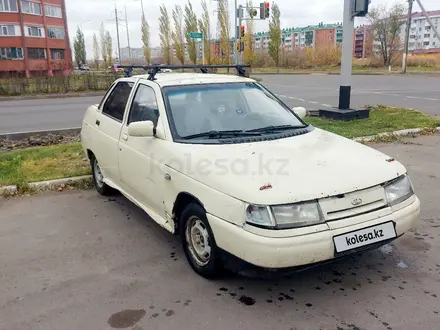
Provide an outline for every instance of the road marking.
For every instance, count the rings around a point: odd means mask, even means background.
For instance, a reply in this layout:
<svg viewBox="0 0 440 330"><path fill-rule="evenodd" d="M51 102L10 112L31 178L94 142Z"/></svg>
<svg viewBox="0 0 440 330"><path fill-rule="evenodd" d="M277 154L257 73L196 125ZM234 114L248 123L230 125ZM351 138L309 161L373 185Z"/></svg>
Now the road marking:
<svg viewBox="0 0 440 330"><path fill-rule="evenodd" d="M331 108L332 106L328 104L322 104L320 105L326 107Z"/></svg>
<svg viewBox="0 0 440 330"><path fill-rule="evenodd" d="M310 103L315 104L319 104L319 102L313 101L307 101Z"/></svg>

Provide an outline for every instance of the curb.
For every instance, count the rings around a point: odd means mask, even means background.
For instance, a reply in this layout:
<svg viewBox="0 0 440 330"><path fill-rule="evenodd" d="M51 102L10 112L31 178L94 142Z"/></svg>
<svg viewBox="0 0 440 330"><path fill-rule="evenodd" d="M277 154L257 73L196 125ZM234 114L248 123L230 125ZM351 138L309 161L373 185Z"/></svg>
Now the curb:
<svg viewBox="0 0 440 330"><path fill-rule="evenodd" d="M46 181L31 183L27 184L28 187L42 191L46 190L50 190L52 188L56 187L60 187L74 183L78 183L91 180L93 176L89 175L81 176L68 178L58 179ZM16 185L11 185L7 186L0 187L0 195L9 194L16 194L20 188Z"/></svg>
<svg viewBox="0 0 440 330"><path fill-rule="evenodd" d="M74 177L46 181L31 183L28 184L28 187L40 190L47 190L54 187L66 185L79 182L88 181L92 179L92 175L88 175L84 176ZM376 134L378 135L354 138L351 140L358 142L368 142L373 140L377 137L388 136L405 136L405 135L418 133L422 131L427 128L416 128L414 129L408 129L391 132ZM11 185L9 186L0 186L0 195L9 194L16 194L18 190L18 185ZM440 133L440 126L435 129Z"/></svg>
<svg viewBox="0 0 440 330"><path fill-rule="evenodd" d="M407 129L390 132L380 133L376 135L355 138L351 139L357 142L369 142L373 140L378 137L391 136L405 136L411 134L415 134L420 132L428 128L417 128L413 129ZM436 127L435 129L439 132L440 132L440 127Z"/></svg>
<svg viewBox="0 0 440 330"><path fill-rule="evenodd" d="M85 93L71 94L51 94L43 95L45 94L39 95L18 96L4 97L0 97L0 102L13 101L29 100L48 99L63 99L67 98L84 97L91 97L102 96L104 95L106 91L102 91L102 92Z"/></svg>
<svg viewBox="0 0 440 330"><path fill-rule="evenodd" d="M51 135L68 135L79 134L81 130L80 126L77 128L69 128L50 130L45 130L29 132L20 132L0 134L0 141L3 140L14 141L24 139L30 137L44 136Z"/></svg>

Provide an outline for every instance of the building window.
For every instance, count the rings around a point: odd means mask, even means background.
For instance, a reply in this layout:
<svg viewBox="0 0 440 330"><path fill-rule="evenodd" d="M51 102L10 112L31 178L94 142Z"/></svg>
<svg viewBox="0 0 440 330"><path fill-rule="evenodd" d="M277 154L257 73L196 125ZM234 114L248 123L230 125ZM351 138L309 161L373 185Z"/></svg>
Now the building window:
<svg viewBox="0 0 440 330"><path fill-rule="evenodd" d="M16 36L16 34L15 25L0 25L0 36Z"/></svg>
<svg viewBox="0 0 440 330"><path fill-rule="evenodd" d="M65 50L63 49L52 49L50 50L51 54L51 58L54 60L64 60L65 56Z"/></svg>
<svg viewBox="0 0 440 330"><path fill-rule="evenodd" d="M65 32L64 28L60 27L49 27L48 30L48 37L52 39L65 39Z"/></svg>
<svg viewBox="0 0 440 330"><path fill-rule="evenodd" d="M424 34L424 38L429 38L430 36L430 34Z"/></svg>
<svg viewBox="0 0 440 330"><path fill-rule="evenodd" d="M430 31L431 30L431 26L425 26L425 31Z"/></svg>
<svg viewBox="0 0 440 330"><path fill-rule="evenodd" d="M10 48L0 48L0 60L6 60L23 59L23 52L22 48L17 48L14 47Z"/></svg>
<svg viewBox="0 0 440 330"><path fill-rule="evenodd" d="M41 4L36 2L24 1L22 0L21 3L22 8L22 12L27 14L42 15L42 11Z"/></svg>
<svg viewBox="0 0 440 330"><path fill-rule="evenodd" d="M18 10L17 4L17 0L0 0L0 12L17 12Z"/></svg>
<svg viewBox="0 0 440 330"><path fill-rule="evenodd" d="M45 5L45 15L47 16L59 18L62 18L62 12L61 7L52 5Z"/></svg>
<svg viewBox="0 0 440 330"><path fill-rule="evenodd" d="M46 53L46 49L42 48L28 48L28 53L27 55L29 59L36 60L41 59L45 59L47 58Z"/></svg>
<svg viewBox="0 0 440 330"><path fill-rule="evenodd" d="M425 42L422 44L425 46L429 46L429 41Z"/></svg>
<svg viewBox="0 0 440 330"><path fill-rule="evenodd" d="M25 31L27 32L26 36L33 37L44 37L44 30L42 27L28 26L27 26Z"/></svg>

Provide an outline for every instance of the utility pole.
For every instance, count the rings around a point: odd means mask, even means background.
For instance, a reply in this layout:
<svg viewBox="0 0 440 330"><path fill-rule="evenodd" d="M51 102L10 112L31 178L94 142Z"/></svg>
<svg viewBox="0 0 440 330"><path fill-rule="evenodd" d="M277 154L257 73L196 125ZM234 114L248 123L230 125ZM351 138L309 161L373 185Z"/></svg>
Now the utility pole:
<svg viewBox="0 0 440 330"><path fill-rule="evenodd" d="M116 5L115 3L115 12L116 24L117 36L118 52L118 56L119 64L121 63L121 59L120 46L119 29L119 22L117 10Z"/></svg>
<svg viewBox="0 0 440 330"><path fill-rule="evenodd" d="M140 0L142 9L142 14L144 18L145 16L144 8L143 4L143 0Z"/></svg>
<svg viewBox="0 0 440 330"><path fill-rule="evenodd" d="M410 30L412 18L412 12L413 4L414 0L408 0L408 13L406 29L405 42L405 47L403 56L402 67L402 74L405 74L407 69L407 60L409 45Z"/></svg>
<svg viewBox="0 0 440 330"><path fill-rule="evenodd" d="M239 1L235 0L234 5L234 18L235 16L234 25L235 31L234 50L234 64L238 65L238 52L236 48L236 45L239 39L239 32L238 17L239 15L238 2Z"/></svg>
<svg viewBox="0 0 440 330"><path fill-rule="evenodd" d="M354 17L352 16L353 8L353 1L349 0L344 0L343 25L343 38L342 47L341 70L341 84L339 92L339 110L349 110L350 108L351 85L352 71L352 60L353 38L352 38L354 27Z"/></svg>
<svg viewBox="0 0 440 330"><path fill-rule="evenodd" d="M129 29L127 15L127 8L125 4L125 18L126 24L127 40L128 44L129 58L130 63L132 59L131 52L130 42Z"/></svg>

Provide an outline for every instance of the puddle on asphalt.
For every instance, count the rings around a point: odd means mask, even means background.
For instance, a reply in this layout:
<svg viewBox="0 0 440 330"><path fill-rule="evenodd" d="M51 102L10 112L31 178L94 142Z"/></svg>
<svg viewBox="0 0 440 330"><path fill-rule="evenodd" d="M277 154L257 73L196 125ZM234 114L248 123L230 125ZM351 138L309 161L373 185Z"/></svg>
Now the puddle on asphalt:
<svg viewBox="0 0 440 330"><path fill-rule="evenodd" d="M113 328L117 328L119 329L124 328L128 328L133 326L137 323L146 315L146 311L142 309L138 310L125 310L114 314L109 318L107 323Z"/></svg>

